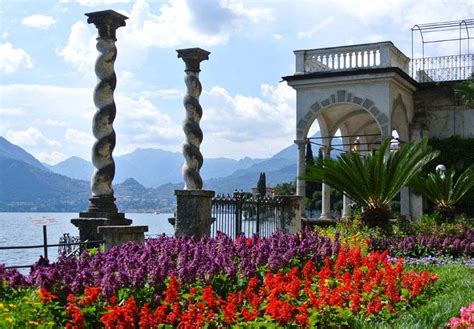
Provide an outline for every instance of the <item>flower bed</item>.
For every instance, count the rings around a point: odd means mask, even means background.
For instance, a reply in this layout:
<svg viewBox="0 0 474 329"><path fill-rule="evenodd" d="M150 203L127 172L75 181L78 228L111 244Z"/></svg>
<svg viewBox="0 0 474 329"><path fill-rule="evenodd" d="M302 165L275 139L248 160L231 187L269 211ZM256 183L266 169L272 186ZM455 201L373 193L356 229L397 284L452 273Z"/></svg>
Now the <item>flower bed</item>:
<svg viewBox="0 0 474 329"><path fill-rule="evenodd" d="M466 229L463 233L457 236L447 236L443 237L429 236L408 236L397 238L371 238L369 241L369 248L372 250L388 250L391 255L396 256L400 256L421 257L430 255L439 256L444 255L458 257L474 257L474 230L470 229Z"/></svg>
<svg viewBox="0 0 474 329"><path fill-rule="evenodd" d="M460 317L455 317L450 320L447 325L447 328L452 329L466 329L473 328L474 326L474 302L467 307L465 308L461 308L460 313Z"/></svg>
<svg viewBox="0 0 474 329"><path fill-rule="evenodd" d="M402 258L392 263L387 256L387 252L374 252L364 255L360 248L340 247L337 238L332 241L311 231L298 234L278 234L266 239L247 239L242 237L235 242L222 235L215 239L168 238L163 236L143 244L130 243L93 256L86 254L79 258L62 258L56 263L44 266L36 266L28 277L23 277L14 271L6 271L0 267L0 279L4 282L0 292L4 302L0 308L0 320L17 326L29 320L37 324L55 323L72 327L128 327L153 328L163 324L186 327L229 326L233 324L299 326L303 327L348 325L354 315L381 319L392 318L401 311L425 299L425 292L437 278L428 271L421 272L405 270ZM20 299L25 299L24 303L11 302Z"/></svg>

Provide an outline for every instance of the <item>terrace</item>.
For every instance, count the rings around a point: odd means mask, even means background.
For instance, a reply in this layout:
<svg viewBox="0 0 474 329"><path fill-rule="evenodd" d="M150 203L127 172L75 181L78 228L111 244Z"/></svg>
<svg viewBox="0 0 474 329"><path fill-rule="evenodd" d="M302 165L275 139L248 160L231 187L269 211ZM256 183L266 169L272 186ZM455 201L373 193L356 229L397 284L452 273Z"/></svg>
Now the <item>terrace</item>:
<svg viewBox="0 0 474 329"><path fill-rule="evenodd" d="M474 54L471 53L469 45L471 38L470 30L474 27L474 20L470 19L457 22L448 22L432 24L417 24L412 29L412 54L411 59L405 55L389 41L335 47L301 50L294 51L296 58L296 74L305 74L327 72L338 72L368 69L399 68L419 83L432 82L466 80L472 76L474 68ZM459 50L457 54L453 54L438 56L425 56L425 49L428 44L456 43ZM418 33L421 40L421 57L415 58L415 41ZM438 38L430 38L434 33L438 33ZM451 45L448 49L454 49Z"/></svg>

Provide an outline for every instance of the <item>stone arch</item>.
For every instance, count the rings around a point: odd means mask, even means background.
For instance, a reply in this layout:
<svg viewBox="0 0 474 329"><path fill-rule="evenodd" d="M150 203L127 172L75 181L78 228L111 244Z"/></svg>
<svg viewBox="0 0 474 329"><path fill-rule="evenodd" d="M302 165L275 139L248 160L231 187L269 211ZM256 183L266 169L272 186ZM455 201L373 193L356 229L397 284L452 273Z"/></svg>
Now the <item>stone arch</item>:
<svg viewBox="0 0 474 329"><path fill-rule="evenodd" d="M409 131L409 123L407 109L404 102L401 94L398 95L394 100L392 104L391 119L391 131L396 130L399 135L399 138L403 141L407 142L410 140Z"/></svg>
<svg viewBox="0 0 474 329"><path fill-rule="evenodd" d="M389 131L389 121L386 115L379 110L371 99L356 96L346 90L338 90L337 92L322 100L316 102L311 105L310 110L306 113L304 117L299 120L296 127L298 140L303 140L306 138L310 128L320 112L330 107L337 105L353 105L360 109L365 111L373 117L383 135L388 137Z"/></svg>

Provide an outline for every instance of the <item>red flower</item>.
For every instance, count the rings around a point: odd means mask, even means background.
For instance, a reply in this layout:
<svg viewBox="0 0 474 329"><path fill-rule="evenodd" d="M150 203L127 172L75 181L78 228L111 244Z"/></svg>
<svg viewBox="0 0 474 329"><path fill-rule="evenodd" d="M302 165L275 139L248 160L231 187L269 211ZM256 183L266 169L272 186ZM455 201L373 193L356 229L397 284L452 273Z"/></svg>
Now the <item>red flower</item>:
<svg viewBox="0 0 474 329"><path fill-rule="evenodd" d="M109 307L109 312L102 315L100 321L104 324L105 328L123 328L132 329L136 328L136 316L138 311L134 297L128 298L123 306L115 306Z"/></svg>
<svg viewBox="0 0 474 329"><path fill-rule="evenodd" d="M171 275L167 290L164 293L166 297L165 298L165 302L171 304L178 300L179 283L174 275Z"/></svg>
<svg viewBox="0 0 474 329"><path fill-rule="evenodd" d="M39 290L42 300L43 303L49 303L53 301L53 300L58 298L58 296L53 294L47 290L43 288L41 288L40 291Z"/></svg>
<svg viewBox="0 0 474 329"><path fill-rule="evenodd" d="M80 306L86 306L97 301L98 298L100 293L101 293L101 288L99 287L86 287L85 290L85 295L81 301L79 303Z"/></svg>
<svg viewBox="0 0 474 329"><path fill-rule="evenodd" d="M85 327L85 319L80 309L75 304L71 303L69 303L66 308L66 314L68 318L68 319L72 320L72 323L69 322L68 325L69 328L74 328L81 329Z"/></svg>

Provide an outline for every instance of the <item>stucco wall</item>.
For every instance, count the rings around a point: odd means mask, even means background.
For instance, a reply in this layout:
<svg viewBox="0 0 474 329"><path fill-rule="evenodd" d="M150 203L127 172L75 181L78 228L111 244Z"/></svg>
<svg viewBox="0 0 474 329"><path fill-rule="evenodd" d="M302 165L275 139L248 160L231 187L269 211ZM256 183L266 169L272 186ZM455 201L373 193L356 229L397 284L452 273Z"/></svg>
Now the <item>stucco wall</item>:
<svg viewBox="0 0 474 329"><path fill-rule="evenodd" d="M430 137L445 138L455 135L466 138L474 138L474 108L462 104L460 97L454 93L454 87L457 82L444 82L442 83L435 83L423 84L421 89L414 94L415 108L415 121L424 125Z"/></svg>

